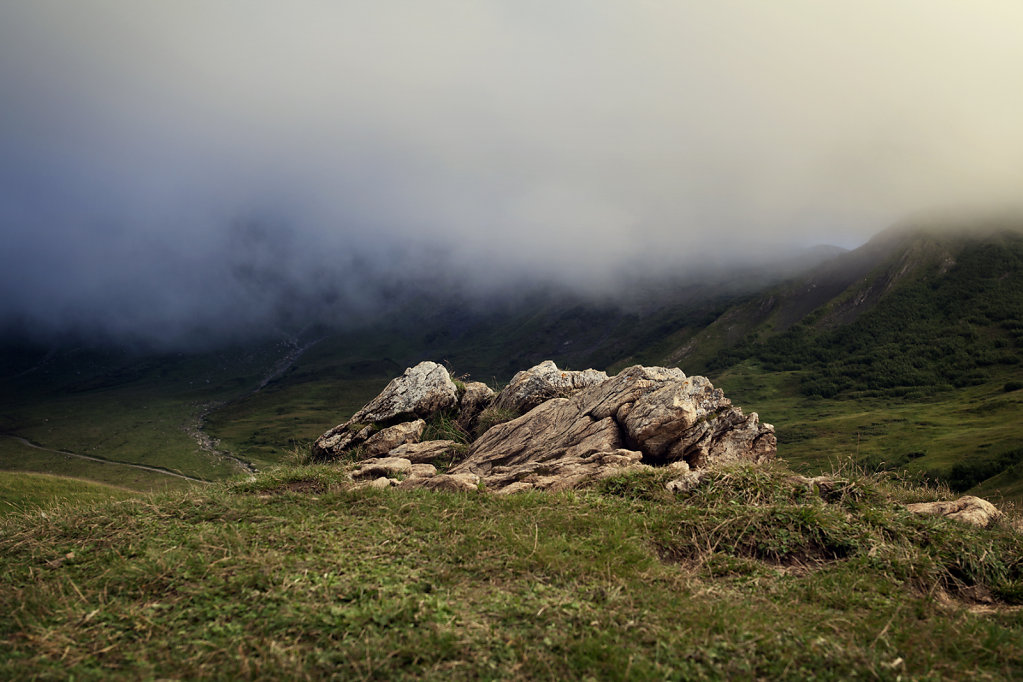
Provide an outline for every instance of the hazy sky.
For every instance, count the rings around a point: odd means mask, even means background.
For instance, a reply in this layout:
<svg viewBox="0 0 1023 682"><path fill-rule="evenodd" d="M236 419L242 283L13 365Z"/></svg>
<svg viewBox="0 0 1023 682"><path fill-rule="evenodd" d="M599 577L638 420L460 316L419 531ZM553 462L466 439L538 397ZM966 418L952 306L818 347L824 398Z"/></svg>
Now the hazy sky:
<svg viewBox="0 0 1023 682"><path fill-rule="evenodd" d="M820 243L858 244L887 225L919 211L1019 202L1023 179L1023 4L1016 0L706 0L701 2L638 0L343 0L0 0L0 319L15 315L52 326L78 324L172 336L193 325L262 324L269 309L306 296L358 298L361 277L422 276L437 264L468 286L554 276L578 287L606 285L609 270L684 270L694 264Z"/></svg>

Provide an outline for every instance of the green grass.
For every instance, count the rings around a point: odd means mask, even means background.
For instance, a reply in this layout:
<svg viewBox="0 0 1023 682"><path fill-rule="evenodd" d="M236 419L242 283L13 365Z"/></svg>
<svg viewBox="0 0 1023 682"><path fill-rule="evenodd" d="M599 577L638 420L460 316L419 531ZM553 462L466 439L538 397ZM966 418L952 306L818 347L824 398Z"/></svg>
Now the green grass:
<svg viewBox="0 0 1023 682"><path fill-rule="evenodd" d="M272 347L257 346L208 353L136 356L126 352L65 349L32 369L34 358L9 354L20 362L0 384L0 433L18 435L44 447L114 460L169 469L190 476L210 480L238 475L239 465L226 458L213 456L199 448L193 434L198 416L208 407L249 394L282 351ZM4 469L40 470L41 462L54 463L42 453L35 452L35 459L23 457L5 461ZM77 462L73 467L57 469L62 473L110 483L108 475L91 476L98 468L83 469Z"/></svg>
<svg viewBox="0 0 1023 682"><path fill-rule="evenodd" d="M62 504L75 506L92 504L97 502L127 498L136 493L132 490L70 478L45 474L0 471L0 515L48 508Z"/></svg>
<svg viewBox="0 0 1023 682"><path fill-rule="evenodd" d="M192 401L164 394L159 384L140 388L128 387L61 396L26 404L19 408L16 425L5 430L50 448L110 459L171 469L180 473L204 479L224 478L238 473L238 467L228 460L211 457L200 449L187 429L194 423L198 409Z"/></svg>
<svg viewBox="0 0 1023 682"><path fill-rule="evenodd" d="M237 453L245 453L245 458L261 468L284 461L295 448L307 451L309 444L330 428L343 422L376 395L386 385L388 378L370 379L345 379L337 381L316 381L272 384L262 391L228 404L212 413L207 422L206 431L220 440L221 447Z"/></svg>
<svg viewBox="0 0 1023 682"><path fill-rule="evenodd" d="M142 491L161 491L180 490L197 485L192 481L160 473L140 469L113 462L105 463L86 460L67 455L31 448L16 440L0 436L0 471L12 473L22 472L27 473L53 474L114 487ZM0 493L0 499L6 499L6 495Z"/></svg>
<svg viewBox="0 0 1023 682"><path fill-rule="evenodd" d="M907 513L897 503L934 496L936 491L907 487L889 476L848 476L823 497L799 485L782 466L729 469L708 478L683 499L666 494L659 473L618 477L595 490L560 494L468 495L350 489L341 467L279 468L248 482L72 509L12 516L0 522L0 676L10 678L136 679L140 678L539 679L719 679L746 678L1014 679L1023 674L1023 613L1008 605L1023 600L1023 540L1004 525L986 531ZM995 600L980 610L971 606L984 594Z"/></svg>
<svg viewBox="0 0 1023 682"><path fill-rule="evenodd" d="M800 372L768 372L750 360L724 371L713 379L735 403L748 411L757 411L763 420L776 424L779 454L799 470L813 474L830 468L833 463L851 458L870 468L897 468L915 475L947 480L955 465L986 462L1019 447L1020 429L1019 415L1023 412L1023 392L1004 392L1004 375L980 385L937 392L925 398L854 396L838 399L811 399L799 393ZM976 490L997 499L1023 503L1023 471L1009 473Z"/></svg>

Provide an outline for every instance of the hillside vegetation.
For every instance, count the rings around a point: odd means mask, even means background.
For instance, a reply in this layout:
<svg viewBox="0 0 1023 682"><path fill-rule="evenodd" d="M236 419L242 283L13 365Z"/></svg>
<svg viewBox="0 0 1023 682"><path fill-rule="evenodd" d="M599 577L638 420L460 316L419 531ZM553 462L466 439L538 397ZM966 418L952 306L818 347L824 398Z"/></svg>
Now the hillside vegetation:
<svg viewBox="0 0 1023 682"><path fill-rule="evenodd" d="M897 469L997 498L1023 501L1023 466L1019 459L1023 398L1023 232L1005 225L979 232L893 229L861 247L778 282L779 273L691 281L639 282L618 302L599 302L541 289L487 307L454 294L446 298L418 291L392 316L343 332L313 325L286 341L191 354L143 354L99 348L5 349L0 367L0 430L52 452L0 437L0 470L62 473L139 490L158 490L187 485L187 481L125 466L75 460L51 451L70 451L125 465L142 464L209 481L237 475L244 467L227 454L262 469L281 461L348 417L403 369L427 359L445 363L453 373L498 386L518 370L551 358L563 368L619 370L631 364L679 366L688 374L706 374L737 404L777 426L780 455L803 473L815 473L851 456L868 469ZM211 438L205 450L196 437L200 430Z"/></svg>
<svg viewBox="0 0 1023 682"><path fill-rule="evenodd" d="M782 466L730 468L706 477L696 489L677 497L666 491L659 473L621 475L578 493L493 495L351 488L342 465L274 469L250 481L97 505L18 514L0 522L0 676L11 679L265 678L416 679L751 679L1019 679L1023 665L1023 535L1010 529L1011 517L986 530L907 513L899 504L933 498L941 492L906 485L888 476L839 472L827 488L807 487Z"/></svg>
<svg viewBox="0 0 1023 682"><path fill-rule="evenodd" d="M774 336L755 330L739 345L719 354L710 365L718 369L752 358L768 372L801 371L800 392L809 397L854 397L873 396L921 398L952 389L981 384L992 377L1016 372L1023 347L1023 234L1005 233L981 242L957 238L916 236L859 283ZM874 289L881 289L874 304L857 311ZM852 316L844 325L838 320Z"/></svg>
<svg viewBox="0 0 1023 682"><path fill-rule="evenodd" d="M1023 384L1023 235L1016 231L996 231L981 238L952 233L899 231L883 234L862 250L881 253L866 272L860 251L842 256L827 273L833 294L835 280L844 277L845 289L787 326L780 323L781 310L794 308L798 291L813 292L820 274L764 295L754 307L779 310L745 332L733 346L721 349L707 363L706 369L736 402L755 408L778 426L779 452L799 466L810 471L828 461L855 455L863 466L876 469L902 469L945 482L958 491L972 490L1003 499L1023 500L1023 461L1019 449ZM713 324L703 334L713 334Z"/></svg>

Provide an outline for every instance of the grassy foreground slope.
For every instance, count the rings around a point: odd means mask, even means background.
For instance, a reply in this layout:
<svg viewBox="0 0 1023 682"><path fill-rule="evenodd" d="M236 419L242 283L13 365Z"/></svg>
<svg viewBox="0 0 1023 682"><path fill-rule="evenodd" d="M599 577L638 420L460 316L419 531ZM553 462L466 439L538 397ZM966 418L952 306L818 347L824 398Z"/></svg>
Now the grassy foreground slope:
<svg viewBox="0 0 1023 682"><path fill-rule="evenodd" d="M97 502L124 499L133 495L135 491L73 478L43 474L0 471L0 516L21 512L29 512L64 504L71 505L86 505Z"/></svg>
<svg viewBox="0 0 1023 682"><path fill-rule="evenodd" d="M845 476L829 490L808 489L781 466L721 470L682 497L669 495L659 473L613 477L594 490L557 494L444 494L420 491L351 489L340 466L280 468L249 481L88 507L0 519L0 677L100 679L174 678L503 679L726 679L765 677L781 679L1019 679L1023 671L1023 581L1023 537L1005 522L987 531L905 512L897 503L932 498L936 491L907 487L885 476Z"/></svg>

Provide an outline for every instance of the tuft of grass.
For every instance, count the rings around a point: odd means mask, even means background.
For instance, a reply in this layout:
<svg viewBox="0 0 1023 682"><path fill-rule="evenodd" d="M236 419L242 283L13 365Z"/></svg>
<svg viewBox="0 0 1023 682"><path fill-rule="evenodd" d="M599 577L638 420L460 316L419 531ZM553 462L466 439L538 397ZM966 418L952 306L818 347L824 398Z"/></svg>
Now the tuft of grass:
<svg viewBox="0 0 1023 682"><path fill-rule="evenodd" d="M450 440L460 444L469 445L473 439L471 434L457 422L457 413L451 409L435 413L428 421L421 437L420 441L439 440Z"/></svg>
<svg viewBox="0 0 1023 682"><path fill-rule="evenodd" d="M474 436L477 438L496 425L510 421L520 416L512 410L502 409L495 406L491 406L484 409L479 416L474 431Z"/></svg>

